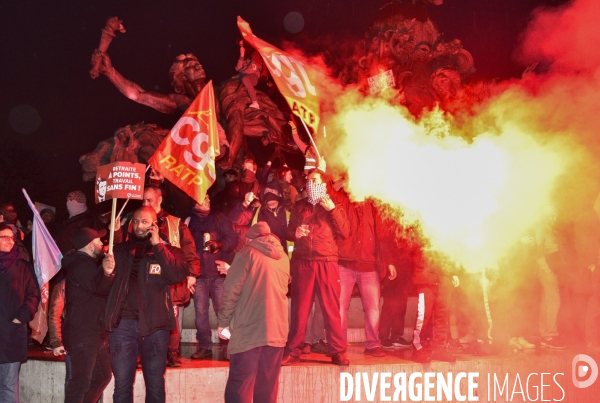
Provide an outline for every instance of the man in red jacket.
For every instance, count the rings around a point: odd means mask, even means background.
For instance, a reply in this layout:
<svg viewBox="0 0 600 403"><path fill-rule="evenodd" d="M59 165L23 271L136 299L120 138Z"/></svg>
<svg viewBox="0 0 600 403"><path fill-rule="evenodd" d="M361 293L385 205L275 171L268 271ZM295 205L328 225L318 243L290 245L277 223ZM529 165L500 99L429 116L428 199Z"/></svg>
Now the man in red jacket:
<svg viewBox="0 0 600 403"><path fill-rule="evenodd" d="M318 297L322 308L329 347L328 353L332 358L333 363L339 365L350 365L345 355L346 347L345 338L342 333L340 313L340 290L337 241L349 237L349 225L345 210L341 205L335 204L328 195L331 191L331 184L324 172L314 168L307 176L308 197L297 202L292 210L287 231L287 239L295 242L291 265L292 282L291 287L291 325L282 365L288 365L300 361L299 357L303 346L305 332L314 294Z"/></svg>

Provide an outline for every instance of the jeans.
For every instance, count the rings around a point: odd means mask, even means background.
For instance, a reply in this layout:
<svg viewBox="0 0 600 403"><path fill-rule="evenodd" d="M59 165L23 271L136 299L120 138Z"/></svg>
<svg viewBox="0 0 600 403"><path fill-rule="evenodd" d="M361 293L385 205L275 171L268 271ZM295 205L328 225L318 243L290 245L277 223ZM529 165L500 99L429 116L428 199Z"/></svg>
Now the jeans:
<svg viewBox="0 0 600 403"><path fill-rule="evenodd" d="M176 323L176 329L171 331L170 332L169 347L169 351L179 351L181 335L180 329L180 325L179 316L181 307L174 305L174 312Z"/></svg>
<svg viewBox="0 0 600 403"><path fill-rule="evenodd" d="M72 377L72 370L71 359L68 353L66 353L64 357L65 367L65 384L64 389L66 394L67 387L69 382Z"/></svg>
<svg viewBox="0 0 600 403"><path fill-rule="evenodd" d="M19 373L21 365L19 361L14 363L6 363L0 364L0 403L19 403Z"/></svg>
<svg viewBox="0 0 600 403"><path fill-rule="evenodd" d="M343 338L347 345L348 317L348 311L350 304L351 296L355 283L359 287L362 303L365 314L365 330L366 336L365 347L370 349L382 346L378 336L380 316L380 281L378 271L366 272L362 272L346 268L342 265L338 265L339 269L341 290L340 295L340 312Z"/></svg>
<svg viewBox="0 0 600 403"><path fill-rule="evenodd" d="M165 389L165 375L167 354L170 334L170 330L159 330L144 338L139 335L139 321L123 319L118 326L109 334L110 360L115 380L115 388L112 400L116 403L133 403L133 389L138 354L141 358L142 370L146 388L146 403L164 403L166 398Z"/></svg>
<svg viewBox="0 0 600 403"><path fill-rule="evenodd" d="M255 87L257 85L258 81L258 76L254 74L243 74L241 80L247 91L250 98L252 102L257 102L257 99Z"/></svg>
<svg viewBox="0 0 600 403"><path fill-rule="evenodd" d="M98 339L70 346L68 350L72 368L72 373L65 392L65 401L79 403L96 403L99 399L111 379L111 374L110 355L108 347L108 339Z"/></svg>
<svg viewBox="0 0 600 403"><path fill-rule="evenodd" d="M555 337L559 335L557 324L558 315L561 305L561 296L559 288L559 283L555 272L552 271L553 267L551 260L548 259L550 270L537 267L539 279L542 287L542 294L540 304L539 326L540 334L543 338Z"/></svg>
<svg viewBox="0 0 600 403"><path fill-rule="evenodd" d="M209 296L212 301L214 310L218 316L223 289L224 277L218 277L216 278L198 278L195 287L195 291L193 295L195 311L195 324L197 332L196 337L199 343L199 348L212 349L212 335L209 320Z"/></svg>
<svg viewBox="0 0 600 403"><path fill-rule="evenodd" d="M283 354L283 348L267 346L262 346L240 353L230 355L230 367L225 392L225 403L276 403L279 383L279 376Z"/></svg>

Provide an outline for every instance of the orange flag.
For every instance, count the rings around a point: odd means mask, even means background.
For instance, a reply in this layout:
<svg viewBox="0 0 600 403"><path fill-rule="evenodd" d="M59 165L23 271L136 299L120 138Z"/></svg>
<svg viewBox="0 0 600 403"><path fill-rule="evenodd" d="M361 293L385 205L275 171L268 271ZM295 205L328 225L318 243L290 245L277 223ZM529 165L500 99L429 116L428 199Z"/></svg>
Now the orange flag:
<svg viewBox="0 0 600 403"><path fill-rule="evenodd" d="M211 80L203 89L179 120L148 162L157 171L167 179L199 203L203 202L208 188L214 183L216 176L215 159L219 154L219 143L213 86Z"/></svg>
<svg viewBox="0 0 600 403"><path fill-rule="evenodd" d="M316 134L319 126L320 103L315 85L316 79L314 72L301 61L253 35L248 23L238 16L237 21L238 27L245 40L254 47L262 57L278 88L287 101L294 114L298 115Z"/></svg>

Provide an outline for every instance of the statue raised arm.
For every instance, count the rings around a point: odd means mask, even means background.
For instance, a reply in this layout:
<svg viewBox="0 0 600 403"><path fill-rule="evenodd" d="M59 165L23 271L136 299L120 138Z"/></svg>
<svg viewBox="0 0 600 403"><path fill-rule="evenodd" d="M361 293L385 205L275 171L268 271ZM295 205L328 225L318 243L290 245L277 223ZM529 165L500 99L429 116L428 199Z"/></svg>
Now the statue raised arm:
<svg viewBox="0 0 600 403"><path fill-rule="evenodd" d="M114 67L108 54L97 49L92 56L92 64L96 63L96 59L101 59L100 72L106 76L117 88L120 92L128 98L138 103L151 107L160 112L168 114L173 114L177 112L183 112L202 89L206 83L206 76L201 64L196 57L192 54L179 55L175 60L169 72L174 93L165 94L153 91L147 91L139 85L123 77Z"/></svg>

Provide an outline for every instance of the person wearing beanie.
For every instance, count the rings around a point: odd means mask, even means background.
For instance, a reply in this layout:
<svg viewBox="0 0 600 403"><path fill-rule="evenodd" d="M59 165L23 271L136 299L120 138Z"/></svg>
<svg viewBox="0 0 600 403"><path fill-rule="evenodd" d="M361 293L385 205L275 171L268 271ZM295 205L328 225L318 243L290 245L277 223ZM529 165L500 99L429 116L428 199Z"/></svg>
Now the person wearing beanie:
<svg viewBox="0 0 600 403"><path fill-rule="evenodd" d="M290 263L279 239L271 233L269 226L266 222L259 221L246 232L247 243L241 251L237 253L229 269L223 288L222 302L218 314L218 333L220 338L227 338L225 328L231 335L228 351L230 355L230 367L225 392L225 403L255 402L276 403L283 350L287 339L289 327L287 290L290 279Z"/></svg>
<svg viewBox="0 0 600 403"><path fill-rule="evenodd" d="M271 232L279 238L286 253L288 252L286 237L288 215L285 209L283 196L283 192L278 182L273 181L268 183L262 191L260 202L256 195L252 192L247 193L244 200L236 205L229 215L230 220L232 221L240 238L238 245L239 250L245 245L246 233L250 226L258 222L266 222L271 229Z"/></svg>
<svg viewBox="0 0 600 403"><path fill-rule="evenodd" d="M114 280L114 259L112 255L104 255L103 244L100 239L106 235L106 230L96 231L90 228L85 227L76 231L71 241L75 249L67 253L63 258L61 264L66 273L65 296L65 316L62 337L64 348L62 352L68 354L71 365L71 375L65 391L65 402L97 402L111 379L110 357L107 334L104 328L103 321L107 298Z"/></svg>
<svg viewBox="0 0 600 403"><path fill-rule="evenodd" d="M61 223L57 231L56 239L56 243L63 256L75 248L71 241L75 233L81 228L87 227L97 230L102 227L100 223L88 209L86 202L86 197L84 193L80 191L72 191L67 195L66 206L69 215L68 219Z"/></svg>
<svg viewBox="0 0 600 403"><path fill-rule="evenodd" d="M19 253L13 230L5 223L0 223L0 316L1 320L0 331L0 402L19 402L19 373L21 364L27 360L27 323L32 320L37 310L40 300L40 291L33 274L33 269L29 263L19 258Z"/></svg>

